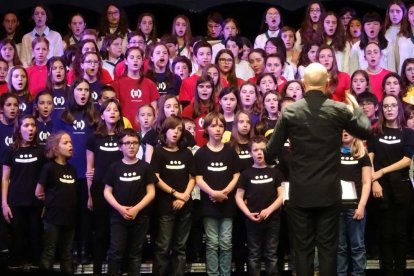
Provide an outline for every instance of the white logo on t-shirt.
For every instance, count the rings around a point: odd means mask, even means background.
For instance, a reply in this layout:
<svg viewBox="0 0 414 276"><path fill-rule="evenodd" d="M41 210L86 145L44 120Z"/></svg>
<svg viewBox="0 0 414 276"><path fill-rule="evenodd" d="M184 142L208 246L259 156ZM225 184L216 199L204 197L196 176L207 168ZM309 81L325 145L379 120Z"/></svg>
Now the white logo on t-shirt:
<svg viewBox="0 0 414 276"><path fill-rule="evenodd" d="M91 94L92 99L95 101L97 101L98 97L98 93L95 91L94 90Z"/></svg>
<svg viewBox="0 0 414 276"><path fill-rule="evenodd" d="M24 111L26 110L27 106L25 103L20 103L19 106L19 110Z"/></svg>
<svg viewBox="0 0 414 276"><path fill-rule="evenodd" d="M55 106L63 106L65 103L65 98L63 97L54 97L53 101Z"/></svg>
<svg viewBox="0 0 414 276"><path fill-rule="evenodd" d="M398 140L396 136L384 136L384 137L379 139L379 140L381 143L390 144L397 144L401 142L401 141L399 138Z"/></svg>
<svg viewBox="0 0 414 276"><path fill-rule="evenodd" d="M164 91L166 90L166 86L167 87L165 82L159 82L161 83L157 83L157 87L158 91Z"/></svg>
<svg viewBox="0 0 414 276"><path fill-rule="evenodd" d="M131 97L131 98L135 99L133 98L141 98L142 94L142 91L139 89L131 89L130 93Z"/></svg>
<svg viewBox="0 0 414 276"><path fill-rule="evenodd" d="M80 121L75 120L73 123L73 127L75 131L79 131L84 129L85 125L85 122L82 120L78 120Z"/></svg>
<svg viewBox="0 0 414 276"><path fill-rule="evenodd" d="M246 159L251 158L251 155L250 154L247 150L243 151L244 150L240 151L239 155L239 159Z"/></svg>
<svg viewBox="0 0 414 276"><path fill-rule="evenodd" d="M9 145L13 144L13 137L6 136L4 142L6 146L11 146Z"/></svg>
<svg viewBox="0 0 414 276"><path fill-rule="evenodd" d="M75 183L75 179L73 179L72 175L64 175L60 178L58 179L63 183L67 184L71 184Z"/></svg>
<svg viewBox="0 0 414 276"><path fill-rule="evenodd" d="M341 156L341 164L346 165L351 165L358 164L358 160L356 160L352 157L349 157Z"/></svg>
<svg viewBox="0 0 414 276"><path fill-rule="evenodd" d="M136 172L130 172L128 173L123 173L123 176L120 176L119 179L124 182L129 182L139 180L141 179L141 176L140 175L136 175Z"/></svg>
<svg viewBox="0 0 414 276"><path fill-rule="evenodd" d="M50 132L46 131L47 132L42 131L38 134L40 135L38 136L40 141L42 142L48 140L46 139L50 136Z"/></svg>
<svg viewBox="0 0 414 276"><path fill-rule="evenodd" d="M20 154L19 157L16 157L15 160L16 163L31 163L36 161L39 159L35 156L34 158L32 154Z"/></svg>
<svg viewBox="0 0 414 276"><path fill-rule="evenodd" d="M170 161L170 162L169 166L167 163L166 167L167 169L176 170L184 169L185 168L185 164L181 164L183 163L180 161Z"/></svg>
<svg viewBox="0 0 414 276"><path fill-rule="evenodd" d="M251 182L253 184L262 184L271 183L273 180L273 178L272 178L267 175L261 175L259 176L255 176L255 179L252 179Z"/></svg>
<svg viewBox="0 0 414 276"><path fill-rule="evenodd" d="M111 142L107 143L107 142L103 145L105 146L100 146L99 148L103 151L111 152L118 151L119 149L118 144L115 142Z"/></svg>
<svg viewBox="0 0 414 276"><path fill-rule="evenodd" d="M202 128L203 128L204 118L200 118L198 124L199 122L199 127Z"/></svg>
<svg viewBox="0 0 414 276"><path fill-rule="evenodd" d="M212 162L210 167L209 165L207 168L209 171L214 171L216 172L221 171L225 171L227 170L227 166L223 166L225 165L221 162Z"/></svg>

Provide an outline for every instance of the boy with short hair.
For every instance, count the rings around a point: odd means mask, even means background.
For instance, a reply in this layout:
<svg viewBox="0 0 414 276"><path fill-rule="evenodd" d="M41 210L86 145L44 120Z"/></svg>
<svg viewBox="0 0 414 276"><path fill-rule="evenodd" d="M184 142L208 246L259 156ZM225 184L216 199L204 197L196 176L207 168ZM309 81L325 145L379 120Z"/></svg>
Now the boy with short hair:
<svg viewBox="0 0 414 276"><path fill-rule="evenodd" d="M176 36L172 34L165 34L161 37L160 42L165 44L166 45L168 49L169 59L169 64L171 65L175 57L176 58L178 55L178 40ZM172 67L169 68L172 69Z"/></svg>
<svg viewBox="0 0 414 276"><path fill-rule="evenodd" d="M123 154L123 158L117 162L113 163L110 169L104 179L105 187L104 194L105 198L113 208L110 223L110 231L111 235L110 246L108 253L108 275L117 275L125 256L129 257L127 268L128 275L138 275L140 270L142 250L149 224L149 216L147 208L146 208L155 197L155 184L159 181L148 163L140 160L136 157L139 147L139 138L137 133L133 129L129 128L123 130L119 136L119 147Z"/></svg>
<svg viewBox="0 0 414 276"><path fill-rule="evenodd" d="M275 167L268 167L265 162L264 155L267 139L262 136L255 136L249 142L248 147L254 163L251 167L241 172L237 185L236 202L238 206L246 216L247 243L248 251L248 261L247 266L249 275L260 275L261 261L261 257L264 258L266 269L266 275L278 275L277 260L277 251L279 242L280 220L280 208L282 205L282 189L281 185L282 177L280 171Z"/></svg>
<svg viewBox="0 0 414 276"><path fill-rule="evenodd" d="M371 127L375 129L378 120L377 113L377 112L379 105L377 97L372 93L368 92L363 92L357 96L357 101L359 105L363 110L365 114L371 122Z"/></svg>
<svg viewBox="0 0 414 276"><path fill-rule="evenodd" d="M183 107L187 106L193 99L194 97L196 85L198 79L201 75L204 68L211 63L212 53L212 46L206 41L203 40L196 42L194 46L193 45L194 58L198 66L196 73L186 79L182 82L179 94L179 100Z"/></svg>
<svg viewBox="0 0 414 276"><path fill-rule="evenodd" d="M207 20L207 33L206 40L209 41L214 41L221 40L223 39L223 35L222 33L223 27L222 27L224 20L223 16L219 13L217 12L213 12L208 15Z"/></svg>

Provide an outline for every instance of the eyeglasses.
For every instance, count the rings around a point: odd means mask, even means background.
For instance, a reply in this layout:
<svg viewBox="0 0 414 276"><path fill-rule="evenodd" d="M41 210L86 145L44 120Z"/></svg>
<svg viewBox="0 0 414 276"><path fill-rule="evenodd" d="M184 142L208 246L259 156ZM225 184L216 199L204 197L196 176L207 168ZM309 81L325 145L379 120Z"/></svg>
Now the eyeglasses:
<svg viewBox="0 0 414 276"><path fill-rule="evenodd" d="M120 12L119 11L115 11L113 12L107 12L107 15L110 16L118 16Z"/></svg>
<svg viewBox="0 0 414 276"><path fill-rule="evenodd" d="M228 59L224 58L219 58L219 60L217 61L224 63L232 63L233 61L233 59L229 58Z"/></svg>
<svg viewBox="0 0 414 276"><path fill-rule="evenodd" d="M358 105L362 106L374 106L374 103L372 102L363 102Z"/></svg>
<svg viewBox="0 0 414 276"><path fill-rule="evenodd" d="M145 41L141 40L143 41L138 41L132 40L128 42L131 44L144 45L145 43Z"/></svg>
<svg viewBox="0 0 414 276"><path fill-rule="evenodd" d="M383 105L383 109L385 110L392 109L396 109L398 106L398 104L389 104L391 105L386 104L388 105Z"/></svg>
<svg viewBox="0 0 414 276"><path fill-rule="evenodd" d="M208 24L208 28L220 28L221 26L222 25L216 24Z"/></svg>
<svg viewBox="0 0 414 276"><path fill-rule="evenodd" d="M280 14L278 13L267 13L266 16L271 17L280 17Z"/></svg>
<svg viewBox="0 0 414 276"><path fill-rule="evenodd" d="M310 9L310 13L314 13L312 12L318 13L322 11L319 9Z"/></svg>
<svg viewBox="0 0 414 276"><path fill-rule="evenodd" d="M128 141L126 142L121 143L119 144L124 145L128 147L135 146L139 145L139 142L137 141Z"/></svg>
<svg viewBox="0 0 414 276"><path fill-rule="evenodd" d="M94 64L97 65L99 64L99 61L87 60L83 62L90 65Z"/></svg>

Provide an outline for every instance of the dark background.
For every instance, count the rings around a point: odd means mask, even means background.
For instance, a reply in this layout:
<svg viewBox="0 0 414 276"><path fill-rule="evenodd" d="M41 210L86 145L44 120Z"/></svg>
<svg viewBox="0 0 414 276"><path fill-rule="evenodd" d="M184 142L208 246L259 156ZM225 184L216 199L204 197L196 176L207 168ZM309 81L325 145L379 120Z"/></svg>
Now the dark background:
<svg viewBox="0 0 414 276"><path fill-rule="evenodd" d="M144 1L134 0L118 0L113 2L125 9L129 20L129 28L133 31L136 27L136 21L139 14L143 12L151 12L155 15L159 38L164 33L171 32L172 19L179 14L185 14L190 18L193 35L206 35L206 18L209 13L215 11L222 13L223 17L234 17L240 25L241 34L253 40L260 30L263 14L269 6L274 5L280 10L284 24L298 28L303 18L308 1L304 0L255 1L203 0L163 0ZM67 25L72 14L79 12L83 14L86 19L88 28L95 28L98 24L101 12L109 1L105 0L51 0L42 2L47 3L54 17L48 26L64 35L67 31ZM373 10L377 11L384 17L387 2L383 0L378 1L372 0L351 1L341 0L333 0L329 1L322 1L327 10L339 11L340 7L349 6L358 11L358 16L362 17L365 12ZM23 34L32 30L33 26L30 13L33 5L39 1L17 0L0 0L0 9L2 13L9 10L16 11L20 20Z"/></svg>

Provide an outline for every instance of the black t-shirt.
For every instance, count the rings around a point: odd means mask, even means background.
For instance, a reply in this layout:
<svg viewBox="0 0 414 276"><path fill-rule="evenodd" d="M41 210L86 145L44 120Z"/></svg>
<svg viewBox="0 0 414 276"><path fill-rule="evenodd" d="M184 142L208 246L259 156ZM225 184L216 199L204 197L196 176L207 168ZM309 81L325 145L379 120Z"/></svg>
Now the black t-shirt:
<svg viewBox="0 0 414 276"><path fill-rule="evenodd" d="M36 133L39 144L44 145L42 146L46 145L46 141L52 132L53 126L53 122L54 121L50 120L46 122L42 122L38 120L36 120Z"/></svg>
<svg viewBox="0 0 414 276"><path fill-rule="evenodd" d="M277 199L278 195L277 188L281 185L282 179L281 173L277 167L272 167L260 168L250 167L242 172L237 183L237 187L245 190L244 198L247 206L250 212L259 212L264 209L268 207ZM278 209L277 212L273 212L271 216L277 215L280 211Z"/></svg>
<svg viewBox="0 0 414 276"><path fill-rule="evenodd" d="M141 144L146 145L148 144L154 147L156 147L159 143L159 136L155 129L150 129L145 135L142 139L142 140Z"/></svg>
<svg viewBox="0 0 414 276"><path fill-rule="evenodd" d="M374 163L375 170L388 166L400 160L405 156L411 159L414 153L414 131L408 128L399 129L393 128L389 128L385 127L382 135L379 134L371 136L368 142L368 152L375 154ZM402 173L408 177L408 168L404 168Z"/></svg>
<svg viewBox="0 0 414 276"><path fill-rule="evenodd" d="M207 145L200 148L195 154L196 174L203 177L204 181L214 190L221 190L225 188L233 178L234 174L239 172L239 159L237 154L231 146L225 143L222 150L218 152L214 152L209 149ZM218 202L214 203L209 199L209 195L202 191L201 194L202 214L205 216L221 218L224 217L232 217L235 213L235 209L234 190L228 195L228 199L220 203Z"/></svg>
<svg viewBox="0 0 414 276"><path fill-rule="evenodd" d="M155 82L160 95L162 95L169 94L178 96L180 90L181 84L181 78L177 75L172 73L172 79L169 84L167 78L167 73L155 73Z"/></svg>
<svg viewBox="0 0 414 276"><path fill-rule="evenodd" d="M239 159L240 171L241 172L250 167L253 165L253 160L249 152L248 148L248 144L238 144L239 148L239 152L238 155Z"/></svg>
<svg viewBox="0 0 414 276"><path fill-rule="evenodd" d="M235 121L226 121L225 124L225 131L230 131L231 133L232 129L233 123Z"/></svg>
<svg viewBox="0 0 414 276"><path fill-rule="evenodd" d="M29 95L19 95L21 96L17 96L19 104L19 115L22 115L33 114L33 105L28 96Z"/></svg>
<svg viewBox="0 0 414 276"><path fill-rule="evenodd" d="M277 121L277 119L275 120L267 118L266 121L266 131L272 129L274 129L276 125Z"/></svg>
<svg viewBox="0 0 414 276"><path fill-rule="evenodd" d="M88 137L86 145L86 149L94 153L94 175L92 184L91 189L91 193L103 195L104 186L103 179L109 168L111 164L122 159L122 153L119 148L116 135L111 135L103 136L95 134Z"/></svg>
<svg viewBox="0 0 414 276"><path fill-rule="evenodd" d="M381 169L401 160L403 157L407 157L411 159L414 153L414 131L408 128L398 129L385 127L383 134L377 134L372 136L368 141L368 153L375 153L374 160L374 166L375 170ZM409 174L408 176L409 167L386 174L378 180L383 188L384 198L392 197L396 198L405 198L412 193L412 188L409 182Z"/></svg>
<svg viewBox="0 0 414 276"><path fill-rule="evenodd" d="M2 163L5 156L5 154L7 150L13 143L13 132L14 124L12 124L6 125L0 122L0 163Z"/></svg>
<svg viewBox="0 0 414 276"><path fill-rule="evenodd" d="M112 164L103 180L105 184L113 188L112 192L114 197L120 205L127 206L134 206L140 202L146 194L146 186L152 183L154 184L158 182L157 178L149 164L140 160L133 164L126 164L121 160ZM147 215L147 208L142 209L138 215ZM121 217L119 213L115 210L113 210L113 215Z"/></svg>
<svg viewBox="0 0 414 276"><path fill-rule="evenodd" d="M182 193L186 190L190 175L195 176L195 169L192 152L186 148L181 149L175 152L168 151L163 146L157 146L154 151L151 161L151 166L155 173L159 173L161 179L165 182L172 188L181 193ZM175 199L174 196L159 189L157 189L157 209L160 214L164 214L173 211L172 207L172 203ZM190 202L187 202L183 208L190 208Z"/></svg>
<svg viewBox="0 0 414 276"><path fill-rule="evenodd" d="M4 157L6 152L9 147L9 146L13 144L13 132L14 124L6 125L0 122L0 179L2 179L2 166Z"/></svg>
<svg viewBox="0 0 414 276"><path fill-rule="evenodd" d="M66 107L67 101L67 87L63 88L55 89L52 90L53 102L53 108L51 116L53 121L54 121L58 120L61 116Z"/></svg>
<svg viewBox="0 0 414 276"><path fill-rule="evenodd" d="M156 130L152 129L147 132L143 138L141 144L145 145L149 144L155 148L156 146L160 144L159 137L159 135ZM183 146L188 147L192 147L197 144L196 143L194 137L189 131L185 130L184 129L183 136L184 144Z"/></svg>
<svg viewBox="0 0 414 276"><path fill-rule="evenodd" d="M361 158L357 159L351 156L351 154L345 154L341 153L340 179L346 181L351 181L355 183L356 192L359 200L362 192L362 167L372 167L368 154L366 154Z"/></svg>
<svg viewBox="0 0 414 276"><path fill-rule="evenodd" d="M77 177L75 168L71 164L62 165L52 161L51 161L43 166L39 180L39 183L44 187L45 193L45 217L44 215L45 222L58 225L69 226L74 226L76 218L76 202L77 198L76 193L76 181Z"/></svg>
<svg viewBox="0 0 414 276"><path fill-rule="evenodd" d="M38 181L41 169L45 162L44 149L42 146L30 146L28 147L20 147L18 150L8 149L4 157L3 164L10 167L10 182L8 192L8 205L13 206L25 206L40 205L41 202L35 197L35 191Z"/></svg>
<svg viewBox="0 0 414 276"><path fill-rule="evenodd" d="M95 106L98 111L100 107L99 106L98 100L101 96L102 91L102 87L103 85L101 81L98 80L92 83L89 83L91 96L93 100Z"/></svg>

